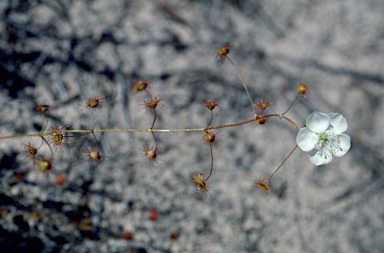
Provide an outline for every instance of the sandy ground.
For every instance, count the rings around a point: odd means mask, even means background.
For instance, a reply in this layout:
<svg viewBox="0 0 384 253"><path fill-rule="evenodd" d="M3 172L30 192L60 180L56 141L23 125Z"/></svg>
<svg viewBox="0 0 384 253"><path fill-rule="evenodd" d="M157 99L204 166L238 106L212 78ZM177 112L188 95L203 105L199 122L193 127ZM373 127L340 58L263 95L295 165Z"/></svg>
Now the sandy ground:
<svg viewBox="0 0 384 253"><path fill-rule="evenodd" d="M331 164L317 167L309 162L305 153L298 149L272 179L273 190L267 195L254 187L257 177L268 177L295 146L296 128L276 117L263 126L252 124L218 131L218 144L214 148L214 172L208 183L214 188L210 197L197 193L190 177L195 170L208 175L211 161L208 145L204 145L202 133L157 133L159 157L155 165L148 164L143 155L143 149L154 142L151 133L114 133L96 134L106 159L97 166L86 161L85 152L96 143L92 136L71 138L64 151L54 151L53 172L46 175L24 157L23 147L27 142L39 146L41 141L38 137L0 140L0 252L216 252L220 253L273 252L384 252L383 230L384 226L383 192L384 186L383 129L384 123L384 4L383 0L310 1L304 0L239 1L233 0L190 1L56 0L0 1L0 70L1 136L25 133L38 133L44 127L45 117L32 111L36 104L50 104L48 130L54 123L71 129L91 129L97 119L96 129L129 128L141 129L150 127L153 113L142 109L145 95L132 95L131 86L136 79L145 78L151 81L150 89L152 96L161 97L164 105L159 107L155 128L170 129L206 127L211 113L203 106L206 100L219 99L221 108L214 110L213 125L229 124L251 119L253 114L246 94L230 62L218 63L215 57L215 48L230 41L232 47L230 56L237 66L254 100L267 99L272 103L271 113L282 113L295 98L295 86L301 82L308 84L311 93L305 98L301 98L286 115L301 125L312 111L341 113L346 117L349 127L346 133L352 137L352 149L342 158L334 158ZM97 113L83 110L80 103L96 91L106 97ZM57 175L64 175L68 181L61 187L55 183ZM50 150L45 143L38 153L50 157Z"/></svg>

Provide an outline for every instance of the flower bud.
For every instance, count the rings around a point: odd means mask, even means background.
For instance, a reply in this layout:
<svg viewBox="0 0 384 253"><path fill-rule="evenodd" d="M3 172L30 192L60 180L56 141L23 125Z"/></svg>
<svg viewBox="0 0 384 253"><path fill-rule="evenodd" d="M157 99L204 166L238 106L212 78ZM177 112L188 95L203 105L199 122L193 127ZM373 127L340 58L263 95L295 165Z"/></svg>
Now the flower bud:
<svg viewBox="0 0 384 253"><path fill-rule="evenodd" d="M306 96L308 94L309 90L308 86L306 84L302 83L301 83L296 87L296 91L297 95L302 96Z"/></svg>
<svg viewBox="0 0 384 253"><path fill-rule="evenodd" d="M98 150L94 150L89 147L88 146L88 150L86 154L90 162L94 164L98 164L104 160L104 159L101 155L101 154Z"/></svg>
<svg viewBox="0 0 384 253"><path fill-rule="evenodd" d="M215 107L219 107L219 101L217 100L210 100L205 102L205 107L212 111Z"/></svg>
<svg viewBox="0 0 384 253"><path fill-rule="evenodd" d="M148 160L149 164L156 164L156 162L158 158L158 150L155 144L152 146L147 146L144 151L144 155L147 160Z"/></svg>
<svg viewBox="0 0 384 253"><path fill-rule="evenodd" d="M88 96L84 102L83 101L83 105L85 109L85 110L92 109L97 109L99 108L101 103L105 98L104 96L97 92L95 92Z"/></svg>
<svg viewBox="0 0 384 253"><path fill-rule="evenodd" d="M53 168L52 163L52 161L47 159L42 158L39 162L38 165L38 167L42 172L47 173L51 172Z"/></svg>
<svg viewBox="0 0 384 253"><path fill-rule="evenodd" d="M256 121L259 125L263 125L267 122L267 118L265 117L258 117L257 116Z"/></svg>
<svg viewBox="0 0 384 253"><path fill-rule="evenodd" d="M146 108L155 109L159 104L165 106L162 103L162 98L160 97L156 97L153 99L151 99L144 101L144 105L143 103L144 108Z"/></svg>
<svg viewBox="0 0 384 253"><path fill-rule="evenodd" d="M267 100L260 100L256 103L256 107L260 109L259 110L260 114L261 114L271 106L271 102Z"/></svg>
<svg viewBox="0 0 384 253"><path fill-rule="evenodd" d="M212 131L206 131L204 135L204 141L209 144L210 143L211 143L215 142L216 138L216 134Z"/></svg>
<svg viewBox="0 0 384 253"><path fill-rule="evenodd" d="M228 43L224 45L216 50L216 57L218 60L222 60L223 62L227 56L227 54L229 54L231 50L231 44Z"/></svg>
<svg viewBox="0 0 384 253"><path fill-rule="evenodd" d="M65 146L65 137L63 131L65 128L66 127L55 125L54 124L51 128L51 133L49 136L49 140L50 142L56 150L63 150Z"/></svg>
<svg viewBox="0 0 384 253"><path fill-rule="evenodd" d="M265 180L261 177L259 177L256 181L256 187L262 191L268 193L271 189L272 187L270 182L268 179L267 181Z"/></svg>
<svg viewBox="0 0 384 253"><path fill-rule="evenodd" d="M36 112L47 113L49 108L49 105L44 105L38 104L40 105L35 106L34 111Z"/></svg>
<svg viewBox="0 0 384 253"><path fill-rule="evenodd" d="M202 194L206 196L209 195L210 191L210 188L207 186L206 181L203 177L205 176L203 174L199 172L194 172L192 176L192 180L196 187L196 190Z"/></svg>
<svg viewBox="0 0 384 253"><path fill-rule="evenodd" d="M138 80L132 87L132 92L134 93L138 93L143 91L147 89L149 85L149 81L145 80Z"/></svg>

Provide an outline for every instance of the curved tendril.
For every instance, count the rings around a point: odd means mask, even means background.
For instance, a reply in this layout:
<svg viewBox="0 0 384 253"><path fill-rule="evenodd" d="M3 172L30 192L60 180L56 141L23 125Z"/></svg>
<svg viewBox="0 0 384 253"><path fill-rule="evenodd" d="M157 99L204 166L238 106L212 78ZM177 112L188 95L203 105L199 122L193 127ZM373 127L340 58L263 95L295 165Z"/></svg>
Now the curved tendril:
<svg viewBox="0 0 384 253"><path fill-rule="evenodd" d="M44 138L42 136L42 141L39 147L35 149L37 149L37 150L41 148L44 143L44 139L43 141Z"/></svg>
<svg viewBox="0 0 384 253"><path fill-rule="evenodd" d="M150 130L153 130L153 128L155 124L157 117L157 112L155 108L153 108L154 115L152 124ZM157 147L157 139L153 131L151 131L155 144L155 150Z"/></svg>
<svg viewBox="0 0 384 253"><path fill-rule="evenodd" d="M155 143L155 149L157 149L157 139L154 133L155 132L151 132Z"/></svg>
<svg viewBox="0 0 384 253"><path fill-rule="evenodd" d="M156 109L154 108L153 110L154 114L153 121L151 126L150 129L153 129L154 126L156 121L157 115Z"/></svg>
<svg viewBox="0 0 384 253"><path fill-rule="evenodd" d="M212 143L208 143L210 144L210 149L211 161L211 165L210 172L207 178L203 180L206 181L211 177L213 171L213 167L214 161L213 154Z"/></svg>
<svg viewBox="0 0 384 253"><path fill-rule="evenodd" d="M42 138L44 142L48 145L49 149L50 149L51 157L50 159L53 159L53 151L51 146L47 140L42 136L41 138Z"/></svg>
<svg viewBox="0 0 384 253"><path fill-rule="evenodd" d="M213 119L213 112L214 111L210 110L211 112L211 117L209 122L207 126L208 129L211 124Z"/></svg>

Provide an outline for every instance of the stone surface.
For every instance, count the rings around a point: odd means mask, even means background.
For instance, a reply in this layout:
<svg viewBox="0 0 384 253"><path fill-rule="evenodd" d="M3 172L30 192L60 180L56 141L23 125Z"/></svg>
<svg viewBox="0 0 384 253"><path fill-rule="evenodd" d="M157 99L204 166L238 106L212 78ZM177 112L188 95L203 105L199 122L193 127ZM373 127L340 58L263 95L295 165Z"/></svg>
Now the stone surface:
<svg viewBox="0 0 384 253"><path fill-rule="evenodd" d="M131 94L132 83L140 77L151 81L150 89L152 96L162 97L164 106L159 106L155 128L168 129L206 127L211 113L203 106L206 100L219 99L221 108L214 111L213 125L228 124L248 120L253 116L248 98L234 70L228 61L221 64L215 60L215 49L226 42L232 42L231 59L235 62L254 100L267 99L272 102L271 113L282 113L295 98L294 89L299 82L307 83L311 90L306 99L301 98L286 115L301 125L312 111L337 112L345 116L349 125L347 133L352 139L352 149L342 158L337 158L329 165L316 167L308 161L306 153L298 149L272 179L273 189L268 195L258 191L254 184L258 177L268 178L294 147L297 128L275 117L265 126L248 125L219 130L218 143L214 148L214 171L209 183L214 189L212 195L206 198L196 193L190 177L196 170L208 176L211 161L209 147L203 143L203 133L157 133L159 160L151 165L144 159L143 150L154 143L151 133L114 133L96 134L106 158L99 166L86 162L86 148L96 146L93 136L70 138L67 149L54 153L54 171L47 175L39 172L36 165L24 158L23 145L29 142L38 147L42 142L39 138L0 139L1 182L0 211L0 246L8 252L314 252L383 252L383 190L384 186L383 157L384 36L384 5L382 0L352 1L319 1L297 0L241 1L228 0L200 1L112 1L94 0L60 1L10 0L0 2L0 70L1 136L24 133L37 133L45 126L45 117L32 112L36 104L51 105L48 127L57 124L73 129L91 129L97 119L96 129L121 128L150 128L153 113L142 109L146 96ZM82 102L95 91L106 96L98 113L81 109ZM58 174L66 175L68 184L63 187L54 185ZM44 143L38 153L50 157L50 150ZM158 210L159 216L155 222L148 217L152 210ZM127 230L133 234L132 241L121 238ZM170 239L175 232L179 233L178 239Z"/></svg>

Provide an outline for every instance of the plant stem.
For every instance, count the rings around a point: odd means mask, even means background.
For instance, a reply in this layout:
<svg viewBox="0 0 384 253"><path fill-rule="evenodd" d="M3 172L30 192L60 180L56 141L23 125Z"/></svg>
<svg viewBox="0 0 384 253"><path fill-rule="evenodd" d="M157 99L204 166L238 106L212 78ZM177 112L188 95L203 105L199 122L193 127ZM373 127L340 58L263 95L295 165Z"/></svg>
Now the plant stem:
<svg viewBox="0 0 384 253"><path fill-rule="evenodd" d="M255 106L252 99L246 86L244 81L241 76L236 66L232 60L227 56L225 56L228 61L230 62L238 76L247 94L252 107L253 112L255 117L256 117L257 113L256 112Z"/></svg>
<svg viewBox="0 0 384 253"><path fill-rule="evenodd" d="M292 107L294 104L298 99L299 95L297 94L295 99L291 104L286 110L285 112L280 115L282 115L286 114Z"/></svg>
<svg viewBox="0 0 384 253"><path fill-rule="evenodd" d="M225 125L213 126L206 128L197 128L175 129L155 129L151 128L147 129L101 129L97 130L93 129L89 130L63 130L62 133L82 133L86 134L93 133L119 133L138 132L136 133L143 132L154 132L163 133L186 132L197 132L211 130L227 128L235 127L248 124L256 121L259 118L254 118L249 120L237 123L229 124ZM50 131L45 133L29 134L19 134L7 136L0 136L0 140L3 139L9 139L27 137L41 137L52 134ZM284 119L290 123L298 129L300 128L294 121L287 117L281 114L269 114L261 117L267 118L272 117L278 117Z"/></svg>
<svg viewBox="0 0 384 253"><path fill-rule="evenodd" d="M209 122L207 126L208 129L211 124L213 119L213 110L209 110L211 111L211 117Z"/></svg>
<svg viewBox="0 0 384 253"><path fill-rule="evenodd" d="M289 154L278 167L272 174L268 179L267 182L271 182L270 181L272 178L282 166L290 156L291 156L298 146L297 144L294 148Z"/></svg>
<svg viewBox="0 0 384 253"><path fill-rule="evenodd" d="M211 177L213 170L214 161L213 154L212 143L208 143L210 144L210 148L211 162L210 172L207 178L203 180L206 181Z"/></svg>

